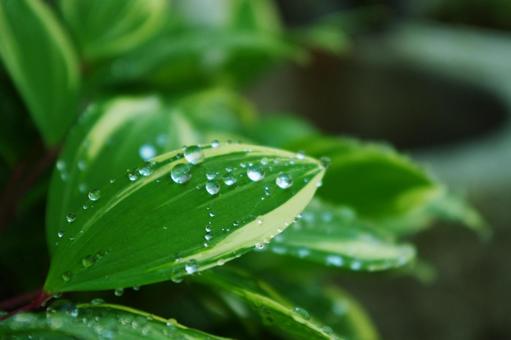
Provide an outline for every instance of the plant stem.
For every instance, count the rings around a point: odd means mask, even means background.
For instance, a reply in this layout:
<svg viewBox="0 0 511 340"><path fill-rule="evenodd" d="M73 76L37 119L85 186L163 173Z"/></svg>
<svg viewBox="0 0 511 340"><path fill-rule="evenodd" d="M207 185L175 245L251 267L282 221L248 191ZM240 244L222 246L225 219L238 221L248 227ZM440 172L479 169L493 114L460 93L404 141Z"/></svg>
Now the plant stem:
<svg viewBox="0 0 511 340"><path fill-rule="evenodd" d="M37 291L28 293L0 302L0 309L5 310L11 310L8 314L0 318L1 321L22 312L26 312L34 310L39 308L52 298L52 295L47 293L42 290Z"/></svg>

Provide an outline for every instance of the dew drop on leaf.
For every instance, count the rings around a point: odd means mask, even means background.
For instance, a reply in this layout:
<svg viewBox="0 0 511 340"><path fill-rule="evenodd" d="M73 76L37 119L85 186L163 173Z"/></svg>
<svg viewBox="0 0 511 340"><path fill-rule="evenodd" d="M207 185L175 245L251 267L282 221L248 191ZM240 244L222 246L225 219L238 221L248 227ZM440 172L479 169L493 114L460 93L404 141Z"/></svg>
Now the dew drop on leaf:
<svg viewBox="0 0 511 340"><path fill-rule="evenodd" d="M140 175L146 177L151 175L152 173L152 171L150 167L143 167L139 169L138 172Z"/></svg>
<svg viewBox="0 0 511 340"><path fill-rule="evenodd" d="M89 256L84 257L82 260L82 265L84 268L88 268L92 266L93 265L95 260L94 256L89 255Z"/></svg>
<svg viewBox="0 0 511 340"><path fill-rule="evenodd" d="M94 201L96 201L100 199L101 195L101 193L99 189L95 189L97 190L90 191L88 194L88 196L89 200Z"/></svg>
<svg viewBox="0 0 511 340"><path fill-rule="evenodd" d="M293 181L290 175L283 173L280 173L276 179L276 185L282 189L286 189L290 188L293 184Z"/></svg>
<svg viewBox="0 0 511 340"><path fill-rule="evenodd" d="M72 277L72 273L68 271L68 272L63 273L61 277L64 282L68 282L70 281Z"/></svg>
<svg viewBox="0 0 511 340"><path fill-rule="evenodd" d="M170 176L173 181L178 184L182 184L187 182L190 180L191 176L191 168L189 164L177 164L172 168Z"/></svg>
<svg viewBox="0 0 511 340"><path fill-rule="evenodd" d="M133 182L137 180L138 179L138 175L135 172L129 171L128 170L127 174L129 181Z"/></svg>
<svg viewBox="0 0 511 340"><path fill-rule="evenodd" d="M57 233L57 237L59 238L63 238L64 234L65 233L61 230L60 229Z"/></svg>
<svg viewBox="0 0 511 340"><path fill-rule="evenodd" d="M146 161L152 158L156 155L156 151L155 147L150 144L143 144L139 149L139 155L142 159Z"/></svg>
<svg viewBox="0 0 511 340"><path fill-rule="evenodd" d="M124 289L122 288L118 288L114 290L114 295L118 297L121 297L124 293Z"/></svg>
<svg viewBox="0 0 511 340"><path fill-rule="evenodd" d="M197 273L198 267L196 261L193 260L191 261L185 265L185 272L190 275L195 273L196 271Z"/></svg>
<svg viewBox="0 0 511 340"><path fill-rule="evenodd" d="M297 307L294 308L294 311L298 314L303 318L306 320L309 320L311 317L309 313L306 309L297 306Z"/></svg>
<svg viewBox="0 0 511 340"><path fill-rule="evenodd" d="M220 146L220 142L217 140L213 140L211 143L211 147L214 148L218 148Z"/></svg>
<svg viewBox="0 0 511 340"><path fill-rule="evenodd" d="M71 223L75 221L76 219L76 215L72 213L68 213L66 216L66 221L69 223Z"/></svg>
<svg viewBox="0 0 511 340"><path fill-rule="evenodd" d="M259 166L255 165L251 165L247 170L247 175L250 180L254 182L257 182L262 180L263 178L264 180L264 173L263 169Z"/></svg>
<svg viewBox="0 0 511 340"><path fill-rule="evenodd" d="M235 183L236 185L236 179L235 177L231 175L228 175L224 177L223 180L225 184L225 185L230 186L234 185Z"/></svg>
<svg viewBox="0 0 511 340"><path fill-rule="evenodd" d="M205 186L207 192L211 195L215 195L219 193L220 189L220 185L218 182L214 181L208 181Z"/></svg>
<svg viewBox="0 0 511 340"><path fill-rule="evenodd" d="M189 146L185 148L184 152L184 156L186 160L190 163L195 165L196 164L200 163L202 161L203 157L202 149L198 146Z"/></svg>

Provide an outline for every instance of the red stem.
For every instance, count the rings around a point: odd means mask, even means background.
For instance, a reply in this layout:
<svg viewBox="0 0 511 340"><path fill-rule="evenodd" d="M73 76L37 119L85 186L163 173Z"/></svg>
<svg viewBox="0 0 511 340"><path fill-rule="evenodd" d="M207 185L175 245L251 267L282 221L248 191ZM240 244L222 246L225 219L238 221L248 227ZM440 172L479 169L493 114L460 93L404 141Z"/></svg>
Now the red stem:
<svg viewBox="0 0 511 340"><path fill-rule="evenodd" d="M26 312L34 310L39 308L46 304L53 296L41 290L38 291L29 293L21 295L18 297L12 298L1 303L0 304L3 308L4 305L15 307L19 306L19 304L27 301L31 301L15 309L10 311L7 315L0 317L0 320L4 320L22 312Z"/></svg>

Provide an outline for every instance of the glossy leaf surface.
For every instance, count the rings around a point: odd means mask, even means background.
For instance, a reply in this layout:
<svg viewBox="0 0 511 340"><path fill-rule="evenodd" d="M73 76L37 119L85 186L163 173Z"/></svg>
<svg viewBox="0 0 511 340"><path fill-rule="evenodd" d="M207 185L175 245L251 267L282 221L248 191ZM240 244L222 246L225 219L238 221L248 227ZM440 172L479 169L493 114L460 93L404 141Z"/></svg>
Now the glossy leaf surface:
<svg viewBox="0 0 511 340"><path fill-rule="evenodd" d="M352 208L363 218L373 219L380 219L403 214L422 207L433 199L441 194L442 188L431 177L426 171L404 156L387 147L374 144L361 143L354 140L329 137L312 137L292 145L294 150L303 150L309 155L319 158L324 158L330 165L322 188L317 193L327 201Z"/></svg>
<svg viewBox="0 0 511 340"><path fill-rule="evenodd" d="M0 2L0 55L8 71L31 114L46 143L52 145L61 140L76 116L76 102L80 83L79 66L75 53L64 31L45 3L41 1L19 0L6 0Z"/></svg>
<svg viewBox="0 0 511 340"><path fill-rule="evenodd" d="M122 175L158 154L192 144L209 141L227 134L238 133L251 119L251 111L238 96L221 89L213 89L165 101L157 96L120 97L104 101L91 105L71 132L67 140L62 153L57 162L49 192L47 214L47 231L49 248L52 252L57 239L57 233L67 225L67 215L71 212L81 209L89 191L107 185L109 180Z"/></svg>
<svg viewBox="0 0 511 340"><path fill-rule="evenodd" d="M167 320L157 316L122 306L103 304L87 304L75 306L71 304L62 304L61 308L55 309L50 308L47 313L25 313L19 314L5 321L0 322L0 337L10 339L39 339L44 340L77 338L86 340L105 339L116 339L137 340L142 338L159 339L166 339L173 338L186 340L205 339L221 339L221 338L182 326L174 320Z"/></svg>
<svg viewBox="0 0 511 340"><path fill-rule="evenodd" d="M216 145L197 147L191 156L181 149L161 155L127 175L122 175L103 187L90 190L82 208L71 212L67 225L57 232L55 248L45 289L50 292L111 289L152 283L177 278L224 263L266 242L285 229L310 201L325 170L318 161L310 158L297 158L296 154L275 149L239 144ZM282 175L293 180L283 187Z"/></svg>
<svg viewBox="0 0 511 340"><path fill-rule="evenodd" d="M375 271L391 269L405 265L415 258L415 248L409 244L398 244L388 235L359 221L351 209L332 206L315 199L302 214L300 219L291 226L284 232L276 237L269 246L268 250L278 254L288 255L320 263L329 266L344 268L355 271Z"/></svg>
<svg viewBox="0 0 511 340"><path fill-rule="evenodd" d="M104 57L115 56L137 46L152 36L163 24L168 5L165 0L111 0L107 1L99 0L60 0L60 7L64 18L71 29L82 50L84 57L89 60Z"/></svg>
<svg viewBox="0 0 511 340"><path fill-rule="evenodd" d="M258 280L243 272L232 269L223 268L206 272L197 278L198 281L208 285L216 289L224 295L229 301L232 297L243 304L236 303L236 309L241 317L251 317L247 314L246 307L256 313L267 328L289 339L340 339L329 326L324 325L302 308L292 304L277 293L273 288L263 281Z"/></svg>

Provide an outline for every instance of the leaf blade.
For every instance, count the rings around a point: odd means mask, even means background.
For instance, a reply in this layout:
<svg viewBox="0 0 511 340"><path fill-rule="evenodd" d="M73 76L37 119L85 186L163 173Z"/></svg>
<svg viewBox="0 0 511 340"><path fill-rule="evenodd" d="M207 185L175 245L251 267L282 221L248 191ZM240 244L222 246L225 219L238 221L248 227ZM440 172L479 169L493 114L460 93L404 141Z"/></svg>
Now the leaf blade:
<svg viewBox="0 0 511 340"><path fill-rule="evenodd" d="M89 203L95 206L84 211L76 212L76 221L70 224L54 253L45 289L51 292L62 291L111 289L151 283L180 277L224 263L252 249L258 243L267 242L286 227L291 220L305 207L312 197L324 170L318 161L308 158L301 160L296 159L295 154L271 148L233 144L225 144L216 148L203 146L204 161L193 169L191 180L183 186L172 182L168 177L171 169L186 162L182 157L182 149L156 157L149 176L143 177L132 183L124 176L101 189L101 199ZM237 183L233 186L225 185L218 196L212 197L204 188L207 181L206 175L211 172L224 173L226 168L232 169L229 174L236 177ZM250 170L243 167L242 162L257 164L267 163L264 167L266 175L262 180L253 182L249 175ZM276 177L282 172L288 172L296 181L292 189L284 190L275 185ZM83 259L105 252L94 266L82 266ZM207 232L204 228L211 223L215 238L205 247L204 242ZM265 195L265 186L270 186L272 191L270 196Z"/></svg>
<svg viewBox="0 0 511 340"><path fill-rule="evenodd" d="M18 1L7 0L0 3L0 54L10 75L13 79L45 141L49 145L54 145L63 137L75 117L72 112L76 109L76 104L80 83L80 77L78 63L75 53L68 38L51 12L43 2L22 0Z"/></svg>

